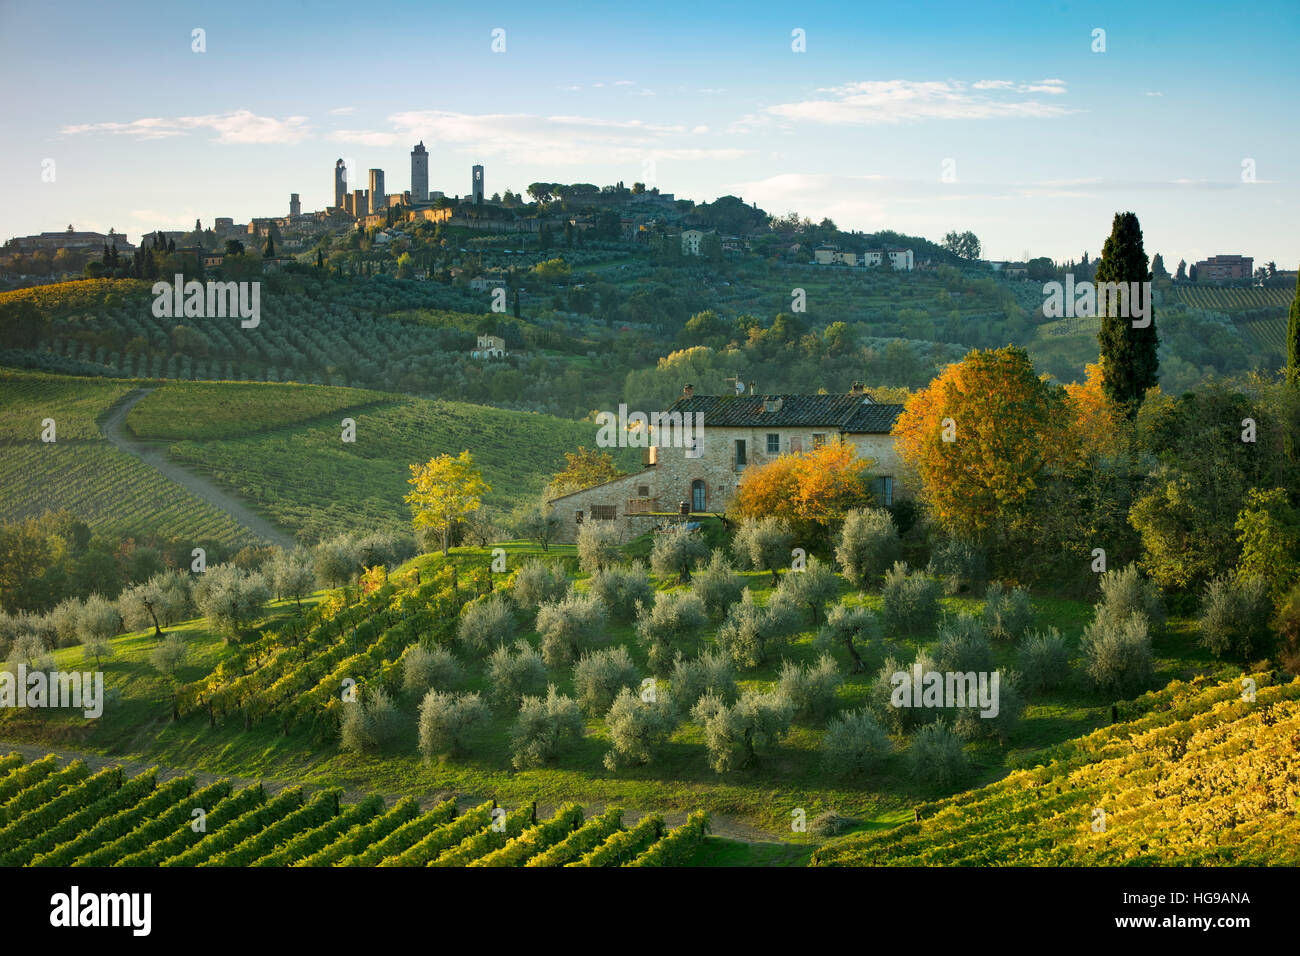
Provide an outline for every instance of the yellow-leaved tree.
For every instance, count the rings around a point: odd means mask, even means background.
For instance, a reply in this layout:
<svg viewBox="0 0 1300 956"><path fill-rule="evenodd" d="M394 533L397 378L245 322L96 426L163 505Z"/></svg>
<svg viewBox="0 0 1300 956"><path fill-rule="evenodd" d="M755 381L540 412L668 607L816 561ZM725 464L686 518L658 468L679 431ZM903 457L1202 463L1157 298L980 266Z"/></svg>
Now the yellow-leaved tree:
<svg viewBox="0 0 1300 956"><path fill-rule="evenodd" d="M973 350L909 399L893 430L901 457L920 480L922 493L933 516L949 534L978 542L995 549L1013 548L1034 540L1040 487L1047 475L1068 470L1078 459L1077 436L1072 429L1073 415L1063 390L1038 378L1024 349L1006 347L987 351Z"/></svg>
<svg viewBox="0 0 1300 956"><path fill-rule="evenodd" d="M466 450L456 457L445 454L432 458L424 465L410 465L411 475L409 482L415 488L403 499L411 505L416 528L435 528L441 535L443 556L447 556L455 523L480 508L483 495L492 490L473 463L470 452Z"/></svg>
<svg viewBox="0 0 1300 956"><path fill-rule="evenodd" d="M847 511L873 503L869 486L873 464L871 459L857 457L855 445L847 443L832 442L807 452L783 455L764 465L745 469L732 509L740 517L781 517L797 531L811 530L813 526L827 527L843 519Z"/></svg>

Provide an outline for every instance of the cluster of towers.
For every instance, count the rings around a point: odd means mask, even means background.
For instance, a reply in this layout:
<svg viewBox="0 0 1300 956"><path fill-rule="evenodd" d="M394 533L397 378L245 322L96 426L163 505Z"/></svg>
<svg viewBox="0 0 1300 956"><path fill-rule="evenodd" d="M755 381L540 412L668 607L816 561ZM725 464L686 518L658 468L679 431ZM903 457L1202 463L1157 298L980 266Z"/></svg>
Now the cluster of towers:
<svg viewBox="0 0 1300 956"><path fill-rule="evenodd" d="M389 203L385 192L384 171L380 169L369 169L369 189L355 189L349 194L348 187L348 172L345 160L340 158L336 162L334 173L334 207L343 210L356 217L383 212ZM430 196L428 185L428 152L421 141L410 151L411 179L410 202L420 204L429 202ZM484 166L475 164L472 168L472 183L471 194L473 203L482 203L485 197L484 182Z"/></svg>

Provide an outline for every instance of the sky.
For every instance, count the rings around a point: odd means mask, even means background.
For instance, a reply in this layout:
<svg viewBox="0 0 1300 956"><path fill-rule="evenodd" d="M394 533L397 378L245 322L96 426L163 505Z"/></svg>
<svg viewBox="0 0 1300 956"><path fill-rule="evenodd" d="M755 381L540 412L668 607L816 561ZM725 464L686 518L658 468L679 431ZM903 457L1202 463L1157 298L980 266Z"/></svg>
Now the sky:
<svg viewBox="0 0 1300 956"><path fill-rule="evenodd" d="M843 229L897 231L938 240L951 229L976 232L989 259L1096 257L1118 210L1138 213L1149 254L1161 252L1169 266L1219 253L1244 254L1294 270L1300 262L1300 168L1295 96L1300 69L1300 0L1239 5L1194 2L856 3L376 3L19 2L0 0L0 177L9 198L0 207L0 238L67 228L140 233L286 213L294 191L308 212L331 204L335 159L349 160L349 188L365 188L365 170L384 168L388 193L410 188L409 149L421 139L430 152L430 189L468 194L472 164L483 163L488 194L534 182L644 183L698 202L734 194L773 213L832 219Z"/></svg>

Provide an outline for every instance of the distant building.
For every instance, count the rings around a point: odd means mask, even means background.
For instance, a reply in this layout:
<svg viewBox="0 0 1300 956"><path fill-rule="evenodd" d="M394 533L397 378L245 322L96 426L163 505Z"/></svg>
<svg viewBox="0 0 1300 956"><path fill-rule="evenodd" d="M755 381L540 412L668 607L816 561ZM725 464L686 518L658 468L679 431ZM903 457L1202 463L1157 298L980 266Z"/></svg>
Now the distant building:
<svg viewBox="0 0 1300 956"><path fill-rule="evenodd" d="M913 250L909 249L892 249L882 250L878 249L865 252L863 256L863 265L867 267L878 267L884 256L888 256L891 267L898 271L912 271L915 266Z"/></svg>
<svg viewBox="0 0 1300 956"><path fill-rule="evenodd" d="M1242 279L1250 279L1253 275L1253 258L1239 255L1216 255L1196 263L1197 282L1221 282Z"/></svg>
<svg viewBox="0 0 1300 956"><path fill-rule="evenodd" d="M116 233L112 228L108 234L86 231L76 231L70 224L64 232L45 232L35 235L14 238L10 242L21 251L56 251L62 249L76 250L83 249L101 249L106 245L111 248L115 243L120 253L134 251L136 247L127 241L125 234Z"/></svg>
<svg viewBox="0 0 1300 956"><path fill-rule="evenodd" d="M353 190L352 197L352 207L350 211L354 218L362 218L369 213L369 206L368 191L361 189Z"/></svg>
<svg viewBox="0 0 1300 956"><path fill-rule="evenodd" d="M907 497L910 489L903 485L904 469L892 429L904 406L877 402L856 382L847 394L775 394L695 395L692 385L684 386L681 397L665 411L652 413L642 470L550 501L553 512L561 521L558 541L574 542L579 527L587 521L607 522L626 541L662 523L667 514L677 515L683 504L690 515L726 512L747 470L760 467L784 455L799 455L827 445L851 445L859 457L872 461L870 487L877 505L889 508L897 497Z"/></svg>
<svg viewBox="0 0 1300 956"><path fill-rule="evenodd" d="M336 162L334 177L334 204L336 208L343 208L345 196L347 195L347 173L345 161L340 157Z"/></svg>
<svg viewBox="0 0 1300 956"><path fill-rule="evenodd" d="M499 279L486 276L478 276L470 280L469 287L471 291L480 292L484 292L492 289L504 287L505 283Z"/></svg>
<svg viewBox="0 0 1300 956"><path fill-rule="evenodd" d="M381 213L386 207L386 202L384 188L384 173L382 169L373 169L369 169L369 205L368 210L370 214Z"/></svg>
<svg viewBox="0 0 1300 956"><path fill-rule="evenodd" d="M301 206L299 194L292 192L290 200L290 217L296 217L301 215Z"/></svg>
<svg viewBox="0 0 1300 956"><path fill-rule="evenodd" d="M681 232L681 250L684 255L701 256L701 243L705 234L702 230L694 229L688 229Z"/></svg>
<svg viewBox="0 0 1300 956"><path fill-rule="evenodd" d="M476 348L470 353L472 358L505 358L508 354L505 350L505 341L502 337L490 335L478 335Z"/></svg>
<svg viewBox="0 0 1300 956"><path fill-rule="evenodd" d="M472 186L471 201L476 204L481 204L484 200L485 193L484 172L484 166L475 164L472 168Z"/></svg>
<svg viewBox="0 0 1300 956"><path fill-rule="evenodd" d="M428 152L421 141L411 152L411 201L422 203L428 201Z"/></svg>

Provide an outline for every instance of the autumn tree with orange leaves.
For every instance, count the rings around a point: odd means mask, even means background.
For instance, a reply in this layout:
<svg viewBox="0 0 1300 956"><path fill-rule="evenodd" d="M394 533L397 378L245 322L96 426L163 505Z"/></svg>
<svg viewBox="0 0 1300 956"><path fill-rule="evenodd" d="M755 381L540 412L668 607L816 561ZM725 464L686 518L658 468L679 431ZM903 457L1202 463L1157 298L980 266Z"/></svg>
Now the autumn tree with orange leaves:
<svg viewBox="0 0 1300 956"><path fill-rule="evenodd" d="M1081 452L1094 458L1112 458L1126 451L1126 440L1131 433L1128 420L1113 404L1106 394L1103 385L1103 373L1100 363L1086 365L1083 383L1069 383L1064 386Z"/></svg>
<svg viewBox="0 0 1300 956"><path fill-rule="evenodd" d="M951 535L975 541L997 554L1025 547L1035 539L1036 516L1042 504L1041 489L1054 477L1070 469L1079 459L1078 443L1065 391L1038 378L1025 350L1010 346L988 351L973 350L959 362L947 367L930 385L911 396L894 427L896 446L907 467L919 478L922 496L934 519Z"/></svg>
<svg viewBox="0 0 1300 956"><path fill-rule="evenodd" d="M855 445L847 443L832 442L807 452L783 455L764 465L745 469L732 508L741 517L775 516L786 519L796 531L809 531L816 527L824 528L842 519L849 510L873 504L869 484L873 462L869 459L857 457Z"/></svg>

